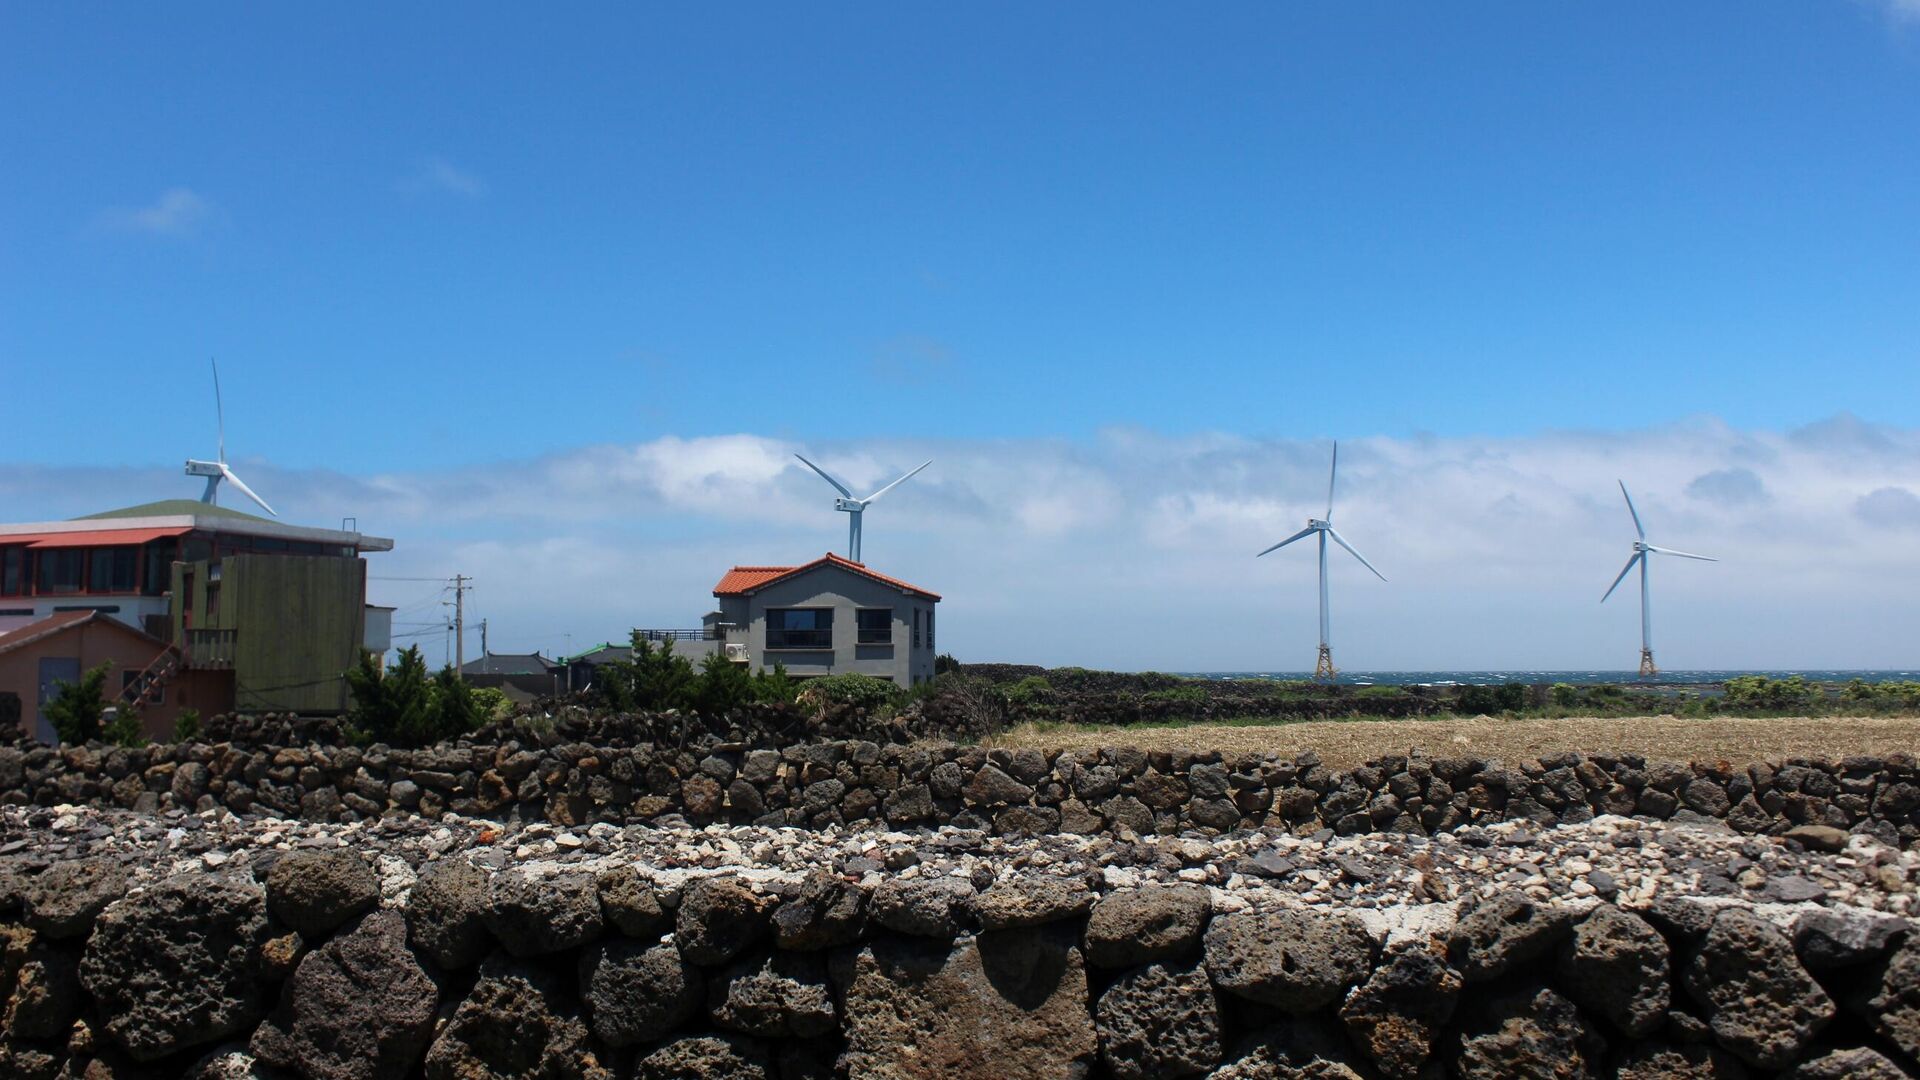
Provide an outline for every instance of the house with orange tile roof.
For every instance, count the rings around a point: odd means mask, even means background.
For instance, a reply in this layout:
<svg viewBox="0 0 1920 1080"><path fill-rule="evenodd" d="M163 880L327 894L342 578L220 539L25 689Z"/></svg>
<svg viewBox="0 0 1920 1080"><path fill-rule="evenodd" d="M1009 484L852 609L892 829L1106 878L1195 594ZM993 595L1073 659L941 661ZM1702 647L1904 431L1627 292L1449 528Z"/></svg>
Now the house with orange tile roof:
<svg viewBox="0 0 1920 1080"><path fill-rule="evenodd" d="M795 678L857 673L888 679L905 688L934 677L938 594L831 553L798 566L735 566L713 588L719 610L707 617L705 652L724 644L728 655L758 671L781 665Z"/></svg>

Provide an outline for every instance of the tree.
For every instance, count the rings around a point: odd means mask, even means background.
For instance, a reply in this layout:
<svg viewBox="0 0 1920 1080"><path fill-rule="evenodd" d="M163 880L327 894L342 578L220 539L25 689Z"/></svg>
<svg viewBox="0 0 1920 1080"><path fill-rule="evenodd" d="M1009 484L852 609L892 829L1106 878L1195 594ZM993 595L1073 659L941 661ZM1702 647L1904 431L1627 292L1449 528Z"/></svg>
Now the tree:
<svg viewBox="0 0 1920 1080"><path fill-rule="evenodd" d="M783 664L776 662L771 670L764 670L754 676L755 697L759 701L771 704L793 704L796 700L799 687L797 681L790 677Z"/></svg>
<svg viewBox="0 0 1920 1080"><path fill-rule="evenodd" d="M754 700L756 693L755 681L744 669L727 658L724 651L716 650L703 659L697 684L693 691L694 705L703 715L713 718L722 717Z"/></svg>
<svg viewBox="0 0 1920 1080"><path fill-rule="evenodd" d="M471 688L451 665L447 665L434 677L429 737L429 743L456 738L479 727L486 719L486 714Z"/></svg>
<svg viewBox="0 0 1920 1080"><path fill-rule="evenodd" d="M62 743L76 745L97 739L101 734L101 720L106 704L103 687L112 662L105 662L81 674L78 682L59 681L56 696L43 706L42 712Z"/></svg>
<svg viewBox="0 0 1920 1080"><path fill-rule="evenodd" d="M411 646L402 652L391 669L383 669L372 652L363 653L360 665L346 674L353 700L348 722L359 733L370 740L404 746L420 746L432 741L434 706L432 684L418 646Z"/></svg>
<svg viewBox="0 0 1920 1080"><path fill-rule="evenodd" d="M632 658L625 661L613 661L603 665L595 680L597 695L604 706L615 711L658 711L694 706L697 676L691 661L674 653L671 642L663 643L656 649L653 643L637 631L631 639Z"/></svg>

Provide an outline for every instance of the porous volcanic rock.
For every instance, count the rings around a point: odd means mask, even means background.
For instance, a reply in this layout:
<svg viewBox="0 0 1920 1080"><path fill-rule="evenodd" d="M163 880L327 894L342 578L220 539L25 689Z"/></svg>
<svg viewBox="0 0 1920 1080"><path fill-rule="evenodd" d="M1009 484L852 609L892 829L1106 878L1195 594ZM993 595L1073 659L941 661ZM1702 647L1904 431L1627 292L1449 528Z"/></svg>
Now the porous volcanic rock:
<svg viewBox="0 0 1920 1080"><path fill-rule="evenodd" d="M598 883L593 874L582 872L564 872L542 877L516 871L504 871L492 877L489 902L482 918L490 932L510 954L523 959L571 950L599 937L604 930Z"/></svg>
<svg viewBox="0 0 1920 1080"><path fill-rule="evenodd" d="M1780 929L1744 910L1730 909L1718 914L1683 975L1688 994L1704 1008L1716 1041L1751 1065L1774 1070L1789 1065L1836 1014L1834 1003L1799 962L1787 937Z"/></svg>
<svg viewBox="0 0 1920 1080"><path fill-rule="evenodd" d="M1669 945L1647 921L1611 905L1603 905L1591 911L1562 946L1558 966L1559 984L1578 1005L1603 1017L1626 1034L1643 1037L1655 1033L1664 1023L1669 1003Z"/></svg>
<svg viewBox="0 0 1920 1080"><path fill-rule="evenodd" d="M1143 887L1111 893L1094 905L1086 930L1087 961L1101 967L1124 968L1152 962L1182 960L1196 951L1211 912L1211 898L1206 888L1190 885Z"/></svg>
<svg viewBox="0 0 1920 1080"><path fill-rule="evenodd" d="M1292 908L1232 913L1215 917L1204 935L1206 967L1221 990L1296 1014L1311 1012L1341 999L1349 988L1367 976L1373 955L1374 942L1358 919L1344 913Z"/></svg>
<svg viewBox="0 0 1920 1080"><path fill-rule="evenodd" d="M600 1063L592 1047L586 1024L565 1004L571 996L545 971L496 952L481 964L478 981L443 1026L426 1054L424 1075L429 1080L506 1080L525 1077L560 1078L567 1080L611 1080L612 1072Z"/></svg>
<svg viewBox="0 0 1920 1080"><path fill-rule="evenodd" d="M107 905L123 896L129 884L126 868L117 861L103 856L53 864L29 880L21 892L27 925L49 938L68 938L84 936Z"/></svg>
<svg viewBox="0 0 1920 1080"><path fill-rule="evenodd" d="M1207 1080L1369 1080L1336 1031L1317 1018L1288 1017L1236 1042L1228 1054L1229 1063L1208 1075Z"/></svg>
<svg viewBox="0 0 1920 1080"><path fill-rule="evenodd" d="M874 922L900 933L928 937L953 938L971 923L971 903L976 891L969 881L951 876L930 879L886 879L875 889L868 907L868 915Z"/></svg>
<svg viewBox="0 0 1920 1080"><path fill-rule="evenodd" d="M1505 994L1472 1011L1461 1027L1455 1071L1461 1078L1537 1077L1573 1080L1600 1076L1605 1046L1571 1001L1550 989L1542 989Z"/></svg>
<svg viewBox="0 0 1920 1080"><path fill-rule="evenodd" d="M1748 1080L1749 1071L1737 1058L1716 1046L1706 1043L1669 1043L1634 1040L1625 1047L1614 1074L1614 1080Z"/></svg>
<svg viewBox="0 0 1920 1080"><path fill-rule="evenodd" d="M704 990L704 977L672 943L649 943L618 940L597 943L584 951L579 964L580 992L589 1012L594 1035L611 1046L619 1047L661 1039L698 1013Z"/></svg>
<svg viewBox="0 0 1920 1080"><path fill-rule="evenodd" d="M866 890L830 871L820 870L807 875L796 894L784 900L774 912L772 919L776 943L783 950L819 950L852 943L860 937L866 926L868 894Z"/></svg>
<svg viewBox="0 0 1920 1080"><path fill-rule="evenodd" d="M1390 1080L1415 1080L1430 1059L1436 1038L1454 1016L1464 982L1459 974L1423 943L1387 950L1366 981L1347 997L1339 1012L1353 1043L1372 1060L1382 1075Z"/></svg>
<svg viewBox="0 0 1920 1080"><path fill-rule="evenodd" d="M1782 1080L1910 1080L1909 1074L1881 1053L1869 1048L1856 1048L1832 1052L1797 1066L1784 1074Z"/></svg>
<svg viewBox="0 0 1920 1080"><path fill-rule="evenodd" d="M751 1040L729 1035L698 1035L675 1038L638 1060L634 1074L636 1080L776 1080L777 1075L763 1048Z"/></svg>
<svg viewBox="0 0 1920 1080"><path fill-rule="evenodd" d="M237 874L188 873L168 877L143 891L112 903L99 915L81 963L81 980L100 1008L108 1034L135 1059L148 1061L241 1032L257 1021L266 1003L259 977L259 953L269 934L264 890L250 878Z"/></svg>
<svg viewBox="0 0 1920 1080"><path fill-rule="evenodd" d="M326 851L303 850L291 852L276 861L267 874L265 885L269 910L276 918L308 940L319 940L336 928L377 906L380 894L379 882L367 860L354 850L343 848Z"/></svg>
<svg viewBox="0 0 1920 1080"><path fill-rule="evenodd" d="M1449 961L1469 984L1495 978L1520 965L1550 953L1568 936L1578 915L1565 907L1540 904L1516 892L1501 892L1488 897L1475 897L1466 902L1448 940Z"/></svg>
<svg viewBox="0 0 1920 1080"><path fill-rule="evenodd" d="M1794 923L1792 937L1796 953L1811 972L1821 973L1841 970L1879 960L1909 927L1906 920L1876 912L1856 911L1836 911L1822 908L1805 912Z"/></svg>
<svg viewBox="0 0 1920 1080"><path fill-rule="evenodd" d="M1127 971L1101 994L1096 1002L1095 1017L1102 1061L1117 1080L1153 1080L1204 1075L1218 1065L1223 1053L1219 1005L1203 965L1190 961L1181 965L1149 964Z"/></svg>
<svg viewBox="0 0 1920 1080"><path fill-rule="evenodd" d="M1091 909L1095 894L1083 882L1049 878L1040 878L1016 883L1004 882L993 885L974 898L972 904L974 913L984 931L1036 925L1081 917Z"/></svg>
<svg viewBox="0 0 1920 1080"><path fill-rule="evenodd" d="M953 944L925 938L886 938L834 958L835 980L843 990L849 1080L995 1080L1015 1076L1037 1080L1081 1080L1097 1050L1084 965L1072 931L1056 924L982 934Z"/></svg>
<svg viewBox="0 0 1920 1080"><path fill-rule="evenodd" d="M691 961L705 965L722 964L734 958L766 934L770 913L776 902L773 897L757 893L733 877L702 878L688 886L677 911L675 937L679 947Z"/></svg>
<svg viewBox="0 0 1920 1080"><path fill-rule="evenodd" d="M672 916L661 904L650 883L631 865L621 865L601 872L596 880L603 918L621 934L636 939L655 939L672 926Z"/></svg>
<svg viewBox="0 0 1920 1080"><path fill-rule="evenodd" d="M80 1005L79 952L74 946L34 938L32 931L15 930L24 940L9 943L10 956L0 966L0 1000L4 1000L4 1031L13 1038L48 1039L65 1037Z"/></svg>
<svg viewBox="0 0 1920 1080"><path fill-rule="evenodd" d="M278 1007L255 1032L249 1047L261 1061L298 1072L308 1080L398 1080L406 1075L428 1045L437 1001L437 987L406 946L406 926L399 912L383 911L366 916L352 931L338 935L304 957L283 992Z"/></svg>
<svg viewBox="0 0 1920 1080"><path fill-rule="evenodd" d="M815 952L776 952L737 962L709 984L709 1014L716 1026L755 1036L810 1038L825 1035L836 1029L836 1012L824 960Z"/></svg>
<svg viewBox="0 0 1920 1080"><path fill-rule="evenodd" d="M1856 1011L1863 1015L1877 1032L1914 1060L1920 1061L1920 933L1909 933L1900 949L1873 970L1863 983Z"/></svg>
<svg viewBox="0 0 1920 1080"><path fill-rule="evenodd" d="M490 896L489 874L462 858L429 863L421 869L412 888L406 910L410 941L436 965L449 971L474 967L493 946L484 919Z"/></svg>

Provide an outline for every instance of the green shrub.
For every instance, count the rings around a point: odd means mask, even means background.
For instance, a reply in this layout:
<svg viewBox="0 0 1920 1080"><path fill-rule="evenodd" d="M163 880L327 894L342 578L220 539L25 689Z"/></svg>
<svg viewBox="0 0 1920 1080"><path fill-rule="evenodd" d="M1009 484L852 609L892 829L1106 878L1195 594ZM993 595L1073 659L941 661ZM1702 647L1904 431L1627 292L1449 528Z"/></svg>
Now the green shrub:
<svg viewBox="0 0 1920 1080"><path fill-rule="evenodd" d="M692 689L693 706L708 717L720 717L755 700L756 692L754 681L744 667L729 660L723 651L716 650L707 655L702 662L699 675Z"/></svg>
<svg viewBox="0 0 1920 1080"><path fill-rule="evenodd" d="M791 677L781 663L777 662L771 670L764 670L753 676L754 699L763 703L785 705L794 703L799 690L799 683Z"/></svg>
<svg viewBox="0 0 1920 1080"><path fill-rule="evenodd" d="M1579 689L1573 685L1564 682L1553 684L1550 689L1550 696L1553 705L1562 708L1572 708L1579 704L1581 696Z"/></svg>
<svg viewBox="0 0 1920 1080"><path fill-rule="evenodd" d="M105 679L112 665L106 662L84 672L77 683L59 682L55 696L42 707L42 713L62 743L76 746L101 737L101 720L106 704L104 689Z"/></svg>
<svg viewBox="0 0 1920 1080"><path fill-rule="evenodd" d="M183 708L176 717L173 734L173 741L177 743L191 742L197 740L201 734L201 716L196 708Z"/></svg>
<svg viewBox="0 0 1920 1080"><path fill-rule="evenodd" d="M360 665L346 674L354 704L348 714L349 726L360 740L404 747L424 747L469 733L488 720L491 710L449 664L436 675L430 676L417 646L404 650L391 668L382 669L373 653L364 653Z"/></svg>
<svg viewBox="0 0 1920 1080"><path fill-rule="evenodd" d="M1732 707L1767 711L1804 709L1813 704L1821 694L1820 688L1797 675L1778 680L1756 675L1747 675L1728 679L1725 684L1725 702Z"/></svg>
<svg viewBox="0 0 1920 1080"><path fill-rule="evenodd" d="M890 704L899 690L892 681L868 675L853 673L819 677L807 681L800 689L798 700L817 709L824 709L831 706L849 706L871 710Z"/></svg>
<svg viewBox="0 0 1920 1080"><path fill-rule="evenodd" d="M113 717L102 726L101 735L103 740L118 746L130 748L145 746L148 742L138 710L127 708L117 708Z"/></svg>
<svg viewBox="0 0 1920 1080"><path fill-rule="evenodd" d="M491 687L471 687L470 692L477 709L484 722L504 719L512 710L512 701L502 689Z"/></svg>
<svg viewBox="0 0 1920 1080"><path fill-rule="evenodd" d="M693 707L696 703L698 675L690 660L675 653L671 642L655 643L636 632L631 639L632 655L630 660L612 662L602 665L595 679L595 692L603 705L614 711L661 711Z"/></svg>

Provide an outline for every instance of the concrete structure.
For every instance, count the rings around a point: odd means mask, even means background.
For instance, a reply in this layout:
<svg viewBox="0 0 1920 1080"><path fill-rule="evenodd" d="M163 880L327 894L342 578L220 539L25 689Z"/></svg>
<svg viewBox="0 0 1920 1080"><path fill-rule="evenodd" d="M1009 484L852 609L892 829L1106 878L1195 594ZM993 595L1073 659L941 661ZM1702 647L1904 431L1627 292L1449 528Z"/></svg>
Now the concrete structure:
<svg viewBox="0 0 1920 1080"><path fill-rule="evenodd" d="M93 609L58 613L0 636L0 722L15 716L23 731L44 742L55 742L55 733L40 711L58 692L62 683L78 683L83 673L103 663L109 665L103 690L109 701L139 682L157 657L167 654L168 644ZM168 738L182 709L191 708L208 717L233 708L233 671L203 668L174 672L164 685L153 689L139 711L148 738Z"/></svg>
<svg viewBox="0 0 1920 1080"><path fill-rule="evenodd" d="M343 673L357 663L362 649L388 642L391 610L367 606L365 552L391 550L393 541L356 532L290 525L199 501L167 500L67 521L0 526L0 633L70 612L90 612L119 623L149 640L151 651L134 666L147 673L126 703L148 711L187 670L224 672L232 693L227 708L337 714L349 705ZM37 682L0 684L0 689L38 698Z"/></svg>
<svg viewBox="0 0 1920 1080"><path fill-rule="evenodd" d="M801 567L736 566L714 587L720 610L708 619L707 652L724 644L730 654L758 671L780 664L796 677L857 673L889 679L904 687L933 678L936 651L935 616L939 595L830 553Z"/></svg>

